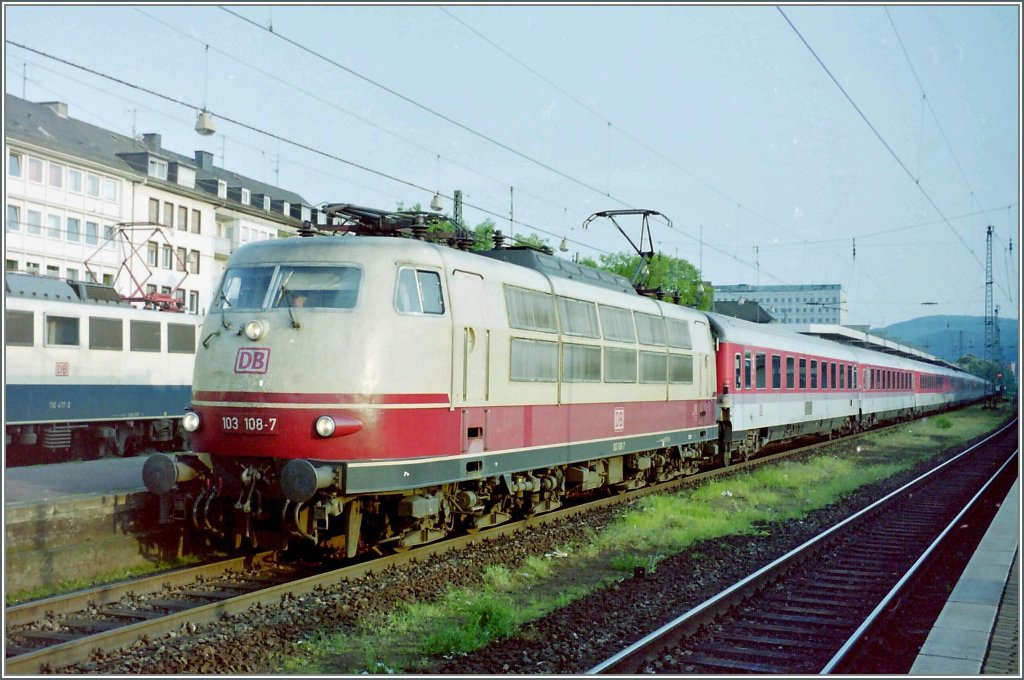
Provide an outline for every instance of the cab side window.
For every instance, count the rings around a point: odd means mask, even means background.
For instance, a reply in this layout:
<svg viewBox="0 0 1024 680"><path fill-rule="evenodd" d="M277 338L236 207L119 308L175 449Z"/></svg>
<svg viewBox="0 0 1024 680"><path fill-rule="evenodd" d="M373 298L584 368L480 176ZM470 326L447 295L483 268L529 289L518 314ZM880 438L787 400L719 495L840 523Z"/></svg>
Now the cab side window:
<svg viewBox="0 0 1024 680"><path fill-rule="evenodd" d="M400 313L413 314L433 314L440 315L444 314L444 307L440 277L437 272L410 268L401 268L399 272L395 297L395 307Z"/></svg>

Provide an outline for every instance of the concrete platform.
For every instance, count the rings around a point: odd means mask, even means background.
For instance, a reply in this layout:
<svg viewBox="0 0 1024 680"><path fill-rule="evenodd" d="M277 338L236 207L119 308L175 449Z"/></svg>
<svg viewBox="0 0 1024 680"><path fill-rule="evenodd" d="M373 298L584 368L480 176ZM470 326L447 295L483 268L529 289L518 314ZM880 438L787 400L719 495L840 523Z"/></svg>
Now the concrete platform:
<svg viewBox="0 0 1024 680"><path fill-rule="evenodd" d="M989 653L997 618L1014 627L1011 633L1000 632L998 636L1019 639L1019 605L1017 575L1020 570L1012 568L1019 563L1020 509L1020 482L1019 478L1013 485L940 614L910 671L911 675L976 675L981 673ZM1006 671L1018 676L1019 672ZM1015 665L1019 669L1019 657Z"/></svg>
<svg viewBox="0 0 1024 680"><path fill-rule="evenodd" d="M5 585L8 595L52 587L64 582L89 579L106 574L115 574L147 564L160 564L180 556L183 546L179 530L159 523L159 500L145 490L140 474L146 457L127 458L4 469Z"/></svg>

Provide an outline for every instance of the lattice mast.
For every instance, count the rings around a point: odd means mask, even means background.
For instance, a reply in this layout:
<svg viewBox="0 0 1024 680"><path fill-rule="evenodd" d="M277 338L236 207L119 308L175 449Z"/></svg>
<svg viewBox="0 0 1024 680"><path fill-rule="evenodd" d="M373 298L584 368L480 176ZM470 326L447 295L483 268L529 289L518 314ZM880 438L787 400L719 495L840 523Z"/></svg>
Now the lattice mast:
<svg viewBox="0 0 1024 680"><path fill-rule="evenodd" d="M993 303L993 278L992 255L993 226L989 225L987 229L987 239L985 299L984 356L985 361L992 361L995 342L995 321Z"/></svg>

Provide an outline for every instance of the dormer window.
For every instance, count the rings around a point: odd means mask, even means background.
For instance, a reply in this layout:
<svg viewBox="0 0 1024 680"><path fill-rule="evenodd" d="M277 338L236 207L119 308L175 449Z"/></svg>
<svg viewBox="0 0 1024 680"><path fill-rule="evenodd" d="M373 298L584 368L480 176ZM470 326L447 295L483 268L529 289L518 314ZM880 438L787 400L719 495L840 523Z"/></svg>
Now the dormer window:
<svg viewBox="0 0 1024 680"><path fill-rule="evenodd" d="M271 200L270 196L263 196L263 210L269 212L271 209Z"/></svg>
<svg viewBox="0 0 1024 680"><path fill-rule="evenodd" d="M217 185L217 196L220 198L227 198L227 186L226 182L222 180L218 180Z"/></svg>
<svg viewBox="0 0 1024 680"><path fill-rule="evenodd" d="M282 212L285 216L289 216L290 214L290 206L289 202L285 201L283 201L282 206Z"/></svg>
<svg viewBox="0 0 1024 680"><path fill-rule="evenodd" d="M149 158L148 163L148 175L159 179L166 180L168 175L168 165L166 161L161 160L154 158Z"/></svg>
<svg viewBox="0 0 1024 680"><path fill-rule="evenodd" d="M246 206L250 205L251 201L250 196L250 191L245 188L241 188L241 203Z"/></svg>
<svg viewBox="0 0 1024 680"><path fill-rule="evenodd" d="M310 220L311 216L311 211L310 207L306 206L301 206L301 220L305 222Z"/></svg>

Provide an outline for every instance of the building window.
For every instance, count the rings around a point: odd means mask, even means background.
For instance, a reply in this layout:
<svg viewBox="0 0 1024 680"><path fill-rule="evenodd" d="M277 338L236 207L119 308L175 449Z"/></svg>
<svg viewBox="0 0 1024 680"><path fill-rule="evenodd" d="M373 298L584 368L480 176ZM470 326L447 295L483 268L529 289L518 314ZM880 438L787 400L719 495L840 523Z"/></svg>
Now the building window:
<svg viewBox="0 0 1024 680"><path fill-rule="evenodd" d="M200 252L197 250L190 251L189 266L191 273L196 274L200 274Z"/></svg>
<svg viewBox="0 0 1024 680"><path fill-rule="evenodd" d="M47 276L59 278L60 272L59 266L51 265L47 265L46 269L47 271Z"/></svg>
<svg viewBox="0 0 1024 680"><path fill-rule="evenodd" d="M27 217L26 224L27 222L26 231L28 234L37 235L41 234L42 228L42 214L40 211L32 210L27 210L26 213Z"/></svg>
<svg viewBox="0 0 1024 680"><path fill-rule="evenodd" d="M6 271L18 271L18 260L8 259L6 261Z"/></svg>
<svg viewBox="0 0 1024 680"><path fill-rule="evenodd" d="M68 267L67 272L67 279L73 281L79 281L79 273L77 269Z"/></svg>
<svg viewBox="0 0 1024 680"><path fill-rule="evenodd" d="M246 206L250 205L250 193L249 189L243 188L241 190L241 203Z"/></svg>
<svg viewBox="0 0 1024 680"><path fill-rule="evenodd" d="M40 266L37 262L33 262L29 261L30 262L26 262L26 272L30 274L38 275L40 270Z"/></svg>
<svg viewBox="0 0 1024 680"><path fill-rule="evenodd" d="M23 158L21 154L11 151L9 155L8 171L10 176L15 177L22 177L22 170Z"/></svg>
<svg viewBox="0 0 1024 680"><path fill-rule="evenodd" d="M64 166L62 165L50 162L49 167L49 185L55 188L63 188L64 182Z"/></svg>
<svg viewBox="0 0 1024 680"><path fill-rule="evenodd" d="M110 178L104 178L103 182L104 194L104 199L108 201L117 201L118 189L117 181Z"/></svg>
<svg viewBox="0 0 1024 680"><path fill-rule="evenodd" d="M172 228L174 227L174 205L169 202L164 202L163 222L164 226Z"/></svg>
<svg viewBox="0 0 1024 680"><path fill-rule="evenodd" d="M268 196L263 196L263 210L269 212L271 209L271 198Z"/></svg>
<svg viewBox="0 0 1024 680"><path fill-rule="evenodd" d="M83 175L81 171L69 167L68 172L68 189L73 192L78 193L82 193L83 189Z"/></svg>
<svg viewBox="0 0 1024 680"><path fill-rule="evenodd" d="M28 171L28 179L33 182L39 183L43 183L43 160L29 156Z"/></svg>
<svg viewBox="0 0 1024 680"><path fill-rule="evenodd" d="M188 231L188 208L185 206L179 206L178 211L178 229L184 231Z"/></svg>
<svg viewBox="0 0 1024 680"><path fill-rule="evenodd" d="M68 217L67 222L67 240L70 242L80 242L80 219Z"/></svg>
<svg viewBox="0 0 1024 680"><path fill-rule="evenodd" d="M167 180L168 164L164 161L158 159L150 158L148 162L148 174L153 177L164 180Z"/></svg>
<svg viewBox="0 0 1024 680"><path fill-rule="evenodd" d="M222 180L218 180L217 185L217 196L220 198L227 198L227 186L226 182Z"/></svg>
<svg viewBox="0 0 1024 680"><path fill-rule="evenodd" d="M100 177L91 173L87 175L87 195L98 198L100 195Z"/></svg>
<svg viewBox="0 0 1024 680"><path fill-rule="evenodd" d="M151 224L159 224L159 210L160 204L158 199L150 198L149 201L149 210L148 219Z"/></svg>
<svg viewBox="0 0 1024 680"><path fill-rule="evenodd" d="M98 235L99 227L98 223L86 221L85 242L86 244L95 245L98 243Z"/></svg>
<svg viewBox="0 0 1024 680"><path fill-rule="evenodd" d="M162 245L162 259L161 266L166 269L173 269L173 251L170 245Z"/></svg>
<svg viewBox="0 0 1024 680"><path fill-rule="evenodd" d="M47 234L50 238L61 239L61 220L60 216L54 215L47 215Z"/></svg>
<svg viewBox="0 0 1024 680"><path fill-rule="evenodd" d="M158 243L150 241L147 245L147 264L154 267L157 266L158 248Z"/></svg>
<svg viewBox="0 0 1024 680"><path fill-rule="evenodd" d="M197 209L192 209L192 232L196 234L201 233L201 212Z"/></svg>
<svg viewBox="0 0 1024 680"><path fill-rule="evenodd" d="M21 222L21 211L19 206L9 205L7 207L7 230L12 231L19 231Z"/></svg>
<svg viewBox="0 0 1024 680"><path fill-rule="evenodd" d="M198 313L199 294L198 291L189 291L189 299L188 308L191 313L196 314Z"/></svg>
<svg viewBox="0 0 1024 680"><path fill-rule="evenodd" d="M146 284L146 295L151 297L157 293L157 286L154 284Z"/></svg>
<svg viewBox="0 0 1024 680"><path fill-rule="evenodd" d="M179 247L177 250L177 270L183 272L187 271L186 267L187 259L187 250L183 247Z"/></svg>

